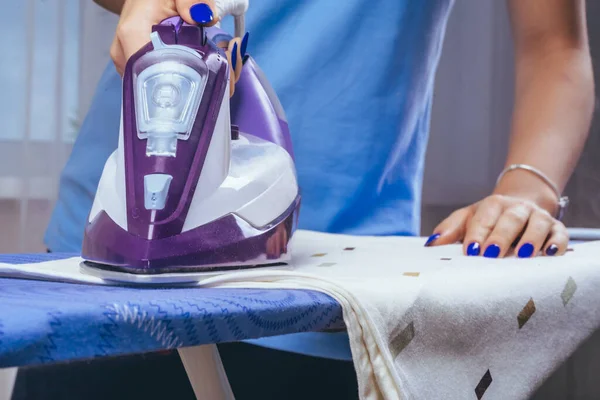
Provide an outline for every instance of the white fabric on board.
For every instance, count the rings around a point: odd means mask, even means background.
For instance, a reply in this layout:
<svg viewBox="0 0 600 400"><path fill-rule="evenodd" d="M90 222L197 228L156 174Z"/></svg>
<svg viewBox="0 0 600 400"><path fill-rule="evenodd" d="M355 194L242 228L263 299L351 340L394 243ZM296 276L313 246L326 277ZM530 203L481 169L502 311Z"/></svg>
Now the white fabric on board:
<svg viewBox="0 0 600 400"><path fill-rule="evenodd" d="M600 242L581 243L563 257L539 257L528 259L489 259L463 256L459 245L423 248L424 238L388 237L359 237L299 231L293 239L293 270L264 270L230 273L200 281L199 286L226 287L297 288L317 290L331 295L342 305L358 379L361 399L525 399L600 326L600 258ZM83 275L78 270L80 259L74 259L31 265L0 265L0 275L23 276L99 284L107 284L101 280Z"/></svg>

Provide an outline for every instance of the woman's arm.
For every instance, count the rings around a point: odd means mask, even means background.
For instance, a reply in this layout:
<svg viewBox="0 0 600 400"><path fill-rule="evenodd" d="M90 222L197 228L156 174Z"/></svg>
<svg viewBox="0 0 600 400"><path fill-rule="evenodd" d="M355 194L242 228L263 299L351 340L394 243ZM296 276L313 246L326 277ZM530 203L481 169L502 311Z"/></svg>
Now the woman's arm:
<svg viewBox="0 0 600 400"><path fill-rule="evenodd" d="M584 0L508 0L515 46L516 66L516 92L509 150L506 165L521 163L530 165L542 171L563 191L580 155L588 133L594 105L594 82L588 43ZM554 215L557 204L556 195L546 184L533 174L523 170L514 170L504 176L494 193L520 196L530 199Z"/></svg>
<svg viewBox="0 0 600 400"><path fill-rule="evenodd" d="M114 13L120 15L122 9L124 4L125 0L94 0L95 3L109 11Z"/></svg>
<svg viewBox="0 0 600 400"><path fill-rule="evenodd" d="M579 158L588 133L594 104L594 84L588 44L584 0L508 0L515 46L516 88L510 143L506 165L525 164L533 167L545 174L562 192ZM514 246L519 257L529 257L542 252L547 255L564 254L568 244L568 234L565 226L554 218L558 209L558 198L551 186L530 171L515 169L505 174L490 197L456 211L437 226L427 245L439 245L462 241L464 254L491 257L504 257Z"/></svg>

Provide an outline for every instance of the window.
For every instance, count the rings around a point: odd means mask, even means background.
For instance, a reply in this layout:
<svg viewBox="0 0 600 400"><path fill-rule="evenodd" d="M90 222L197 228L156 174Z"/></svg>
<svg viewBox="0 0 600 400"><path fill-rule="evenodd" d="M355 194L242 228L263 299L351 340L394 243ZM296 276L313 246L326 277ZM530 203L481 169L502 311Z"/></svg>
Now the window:
<svg viewBox="0 0 600 400"><path fill-rule="evenodd" d="M0 122L0 143L20 141L47 142L72 142L77 132L77 113L79 78L80 0L21 0L2 2L3 11L0 15L0 32L3 43L0 59Z"/></svg>

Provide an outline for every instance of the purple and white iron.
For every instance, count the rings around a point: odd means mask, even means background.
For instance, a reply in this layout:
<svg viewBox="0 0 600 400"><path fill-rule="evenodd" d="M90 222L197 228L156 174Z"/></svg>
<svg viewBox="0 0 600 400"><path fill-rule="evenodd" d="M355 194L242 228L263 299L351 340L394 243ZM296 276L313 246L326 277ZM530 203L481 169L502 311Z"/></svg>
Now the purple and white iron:
<svg viewBox="0 0 600 400"><path fill-rule="evenodd" d="M247 268L286 265L290 258L289 243L296 228L300 197L287 121L278 98L252 57L244 57L242 70L233 97L229 98L230 71L226 55L215 43L228 34L217 28L205 28L186 24L178 17L172 17L153 27L151 41L129 60L124 73L121 124L118 147L106 162L85 230L82 253L82 271L111 281L150 284L195 282L209 275Z"/></svg>

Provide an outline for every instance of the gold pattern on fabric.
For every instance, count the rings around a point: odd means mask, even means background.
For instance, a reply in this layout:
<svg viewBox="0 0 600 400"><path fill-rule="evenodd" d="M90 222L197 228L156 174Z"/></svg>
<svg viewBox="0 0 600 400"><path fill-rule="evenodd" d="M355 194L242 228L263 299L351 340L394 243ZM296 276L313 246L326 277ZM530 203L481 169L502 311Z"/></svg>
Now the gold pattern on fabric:
<svg viewBox="0 0 600 400"><path fill-rule="evenodd" d="M330 267L336 265L336 263L328 262L326 263L322 263L317 266L321 267Z"/></svg>
<svg viewBox="0 0 600 400"><path fill-rule="evenodd" d="M482 399L485 393L491 384L493 380L490 372L489 368L479 382L475 389L475 393L477 397L478 400Z"/></svg>
<svg viewBox="0 0 600 400"><path fill-rule="evenodd" d="M521 329L528 321L535 312L536 311L536 307L534 302L532 298L531 298L519 314L517 318L518 319L519 329Z"/></svg>
<svg viewBox="0 0 600 400"><path fill-rule="evenodd" d="M414 322L410 322L404 330L393 339L392 339L390 343L390 347L392 354L394 358L398 356L408 345L413 339L415 336Z"/></svg>
<svg viewBox="0 0 600 400"><path fill-rule="evenodd" d="M561 294L562 302L563 300L563 305L566 306L570 300L571 300L574 295L575 291L577 290L577 286L576 283L572 277L569 277Z"/></svg>

